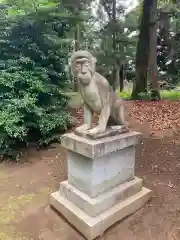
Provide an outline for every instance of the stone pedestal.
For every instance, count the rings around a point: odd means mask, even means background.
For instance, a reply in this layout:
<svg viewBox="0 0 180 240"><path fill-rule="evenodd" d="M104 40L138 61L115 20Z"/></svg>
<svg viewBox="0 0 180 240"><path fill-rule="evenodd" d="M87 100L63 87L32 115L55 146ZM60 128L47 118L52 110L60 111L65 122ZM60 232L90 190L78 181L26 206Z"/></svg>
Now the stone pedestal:
<svg viewBox="0 0 180 240"><path fill-rule="evenodd" d="M102 234L105 230L118 221L138 210L140 208L148 201L151 196L151 191L143 187L143 180L134 176L135 164L135 146L139 141L140 134L136 132L129 132L127 133L95 140L93 140L78 136L73 133L63 135L62 140L62 146L68 150L68 180L60 183L60 191L53 193L50 197L50 204L58 211L88 239L93 239Z"/></svg>

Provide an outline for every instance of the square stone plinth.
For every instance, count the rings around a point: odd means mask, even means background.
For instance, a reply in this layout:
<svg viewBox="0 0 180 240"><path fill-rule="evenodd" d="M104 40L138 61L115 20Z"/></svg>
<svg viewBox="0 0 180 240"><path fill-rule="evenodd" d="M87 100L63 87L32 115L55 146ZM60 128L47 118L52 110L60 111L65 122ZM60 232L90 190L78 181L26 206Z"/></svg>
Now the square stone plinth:
<svg viewBox="0 0 180 240"><path fill-rule="evenodd" d="M140 140L141 133L133 131L131 131L124 134L120 134L115 136L94 140L79 136L73 133L64 134L61 138L61 145L66 149L84 156L90 158L95 158L104 156L108 155L112 153L131 146L134 146L139 143L139 138Z"/></svg>
<svg viewBox="0 0 180 240"><path fill-rule="evenodd" d="M136 132L128 132L128 133L116 135L116 136L95 140L88 139L81 136L78 136L72 133L63 135L62 140L62 145L68 150L67 154L68 160L68 183L93 198L100 194L109 190L125 182L130 181L134 178L135 160L135 146L139 141L140 134Z"/></svg>
<svg viewBox="0 0 180 240"><path fill-rule="evenodd" d="M143 206L151 197L151 191L148 189L143 187L143 180L134 176L135 166L135 145L138 144L141 134L136 132L130 132L126 133L94 140L90 139L70 133L62 136L62 146L67 149L68 173L68 180L60 183L60 190L50 195L50 205L66 218L68 222L78 229L88 240L92 240L101 235L111 226L115 223L133 213Z"/></svg>
<svg viewBox="0 0 180 240"><path fill-rule="evenodd" d="M141 191L128 198L121 202L120 202L102 213L94 217L92 217L80 209L80 208L63 196L61 195L59 191L54 193L50 196L50 205L57 210L60 214L64 216L68 222L72 225L83 235L89 240L95 239L96 237L101 236L104 232L106 230L111 226L124 218L129 215L135 212L139 209L144 206L151 196L151 191L143 187Z"/></svg>
<svg viewBox="0 0 180 240"><path fill-rule="evenodd" d="M61 196L65 198L81 209L81 210L89 215L89 216L94 217L107 210L119 203L124 201L126 199L141 191L143 185L143 180L139 178L135 177L133 180L120 185L102 194L101 194L94 198L89 197L89 196L71 185L66 181L60 183L60 188L59 192Z"/></svg>
<svg viewBox="0 0 180 240"><path fill-rule="evenodd" d="M101 193L102 193L120 184L133 179L134 178L135 160L135 149L134 145L120 150L112 153L102 157L97 157L92 159L71 151L68 151L68 182L73 186L92 197L94 197Z"/></svg>

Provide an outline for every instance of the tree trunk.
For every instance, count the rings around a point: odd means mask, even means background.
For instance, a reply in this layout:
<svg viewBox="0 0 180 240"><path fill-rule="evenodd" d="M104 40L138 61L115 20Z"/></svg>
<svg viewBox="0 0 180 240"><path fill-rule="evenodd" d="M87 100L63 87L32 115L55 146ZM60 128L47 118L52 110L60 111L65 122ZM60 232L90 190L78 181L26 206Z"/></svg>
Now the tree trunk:
<svg viewBox="0 0 180 240"><path fill-rule="evenodd" d="M139 99L141 98L139 94L142 93L147 93L147 78L148 68L149 48L150 34L149 30L150 18L150 0L144 0L143 5L143 9L141 19L140 29L138 45L137 44L136 61L136 77L135 82L133 87L132 98L135 99Z"/></svg>
<svg viewBox="0 0 180 240"><path fill-rule="evenodd" d="M78 51L80 48L80 29L79 24L76 25L75 34L75 51Z"/></svg>
<svg viewBox="0 0 180 240"><path fill-rule="evenodd" d="M168 51L170 52L170 33L169 35L170 29L170 18L168 14L168 12L166 12L162 11L160 14L160 22L159 27L162 34L164 38L165 43L168 47Z"/></svg>
<svg viewBox="0 0 180 240"><path fill-rule="evenodd" d="M74 49L74 51L78 51L80 48L80 28L78 23L76 26L76 27L74 35L75 44ZM73 80L74 86L73 87L73 91L76 92L78 91L77 82L76 77L74 77Z"/></svg>
<svg viewBox="0 0 180 240"><path fill-rule="evenodd" d="M116 66L116 71L115 84L115 89L117 90L118 89L119 91L120 87L120 67L118 66Z"/></svg>
<svg viewBox="0 0 180 240"><path fill-rule="evenodd" d="M151 97L152 100L159 100L161 99L159 89L158 79L157 60L157 0L151 0L150 17L150 38L149 57L149 78L152 84Z"/></svg>
<svg viewBox="0 0 180 240"><path fill-rule="evenodd" d="M113 52L115 55L116 51L116 27L115 29L116 23L116 0L113 0L113 7L112 11L113 25L112 41L112 46ZM116 62L115 63L113 67L113 90L116 91L116 81L117 73L116 66ZM115 58L115 62L116 60Z"/></svg>
<svg viewBox="0 0 180 240"><path fill-rule="evenodd" d="M121 93L124 89L124 66L122 63L121 68L119 73L120 77L120 91Z"/></svg>

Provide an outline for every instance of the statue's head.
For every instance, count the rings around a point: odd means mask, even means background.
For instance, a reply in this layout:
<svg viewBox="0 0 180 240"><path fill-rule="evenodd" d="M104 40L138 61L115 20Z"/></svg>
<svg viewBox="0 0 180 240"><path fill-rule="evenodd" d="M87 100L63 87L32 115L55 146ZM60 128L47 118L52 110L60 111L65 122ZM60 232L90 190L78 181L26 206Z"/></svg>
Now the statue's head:
<svg viewBox="0 0 180 240"><path fill-rule="evenodd" d="M86 85L91 81L93 74L94 76L95 71L96 59L87 51L83 51L81 50L74 53L73 54L71 58L71 69L72 75L77 77L81 84Z"/></svg>

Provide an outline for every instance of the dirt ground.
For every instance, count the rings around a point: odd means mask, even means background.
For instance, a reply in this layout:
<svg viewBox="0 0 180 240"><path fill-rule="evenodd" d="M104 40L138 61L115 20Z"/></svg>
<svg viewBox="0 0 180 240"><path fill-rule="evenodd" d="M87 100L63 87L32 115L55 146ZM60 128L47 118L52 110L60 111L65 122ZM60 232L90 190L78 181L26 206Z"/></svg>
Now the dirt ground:
<svg viewBox="0 0 180 240"><path fill-rule="evenodd" d="M118 223L102 235L100 239L107 240L180 240L180 149L179 144L180 140L179 127L180 121L176 115L178 107L180 110L180 103L172 103L164 102L159 105L151 103L143 103L127 102L126 107L128 110L128 118L132 129L143 132L144 134L140 143L137 147L136 160L136 175L144 179L144 185L153 190L153 195L152 200L137 212ZM54 144L46 150L37 151L32 148L20 164L3 162L0 167L0 240L83 240L84 238L61 217L48 206L48 195L59 188L59 182L67 179L66 158L66 151L61 148L60 144ZM72 112L76 120L76 124L80 124L82 120L82 110L74 109ZM165 120L167 117L173 121L168 125ZM159 119L158 124L153 124L153 119ZM167 105L172 111L167 113Z"/></svg>

